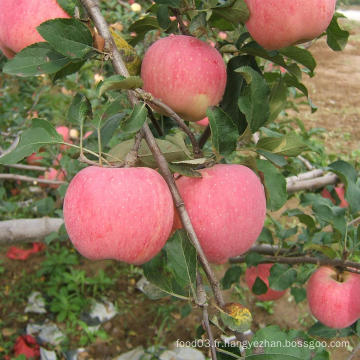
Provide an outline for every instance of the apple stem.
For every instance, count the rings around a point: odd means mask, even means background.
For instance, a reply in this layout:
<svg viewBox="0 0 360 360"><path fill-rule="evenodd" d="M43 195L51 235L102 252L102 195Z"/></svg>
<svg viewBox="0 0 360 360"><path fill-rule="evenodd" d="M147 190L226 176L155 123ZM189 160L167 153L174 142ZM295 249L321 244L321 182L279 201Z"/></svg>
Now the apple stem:
<svg viewBox="0 0 360 360"><path fill-rule="evenodd" d="M145 139L157 162L164 178L168 185L174 200L175 205L178 210L183 226L196 250L201 263L212 288L217 303L221 308L225 304L218 280L216 278L202 249L184 204L166 160L161 152L146 121L142 129ZM116 46L109 29L108 25L103 16L96 2L92 0L81 0L82 4L87 11L89 16L93 21L100 35L104 38L107 50L109 49L113 66L116 73L128 77L129 74L121 55ZM138 100L134 91L128 91L129 100L132 104L136 104ZM171 109L158 101L157 104L167 111ZM194 147L194 152L196 151Z"/></svg>

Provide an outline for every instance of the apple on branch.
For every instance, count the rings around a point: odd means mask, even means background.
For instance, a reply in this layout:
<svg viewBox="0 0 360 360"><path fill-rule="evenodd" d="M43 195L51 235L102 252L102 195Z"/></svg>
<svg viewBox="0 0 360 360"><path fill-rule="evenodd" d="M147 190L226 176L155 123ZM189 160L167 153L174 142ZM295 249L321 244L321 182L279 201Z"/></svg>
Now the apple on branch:
<svg viewBox="0 0 360 360"><path fill-rule="evenodd" d="M295 44L306 42L320 36L326 29L330 23L335 11L336 0L257 0L245 0L251 15L245 24L252 38L267 50L275 50Z"/></svg>
<svg viewBox="0 0 360 360"><path fill-rule="evenodd" d="M268 277L269 279L271 267L275 264L267 263L263 263L265 264L260 264L256 266L249 267L246 269L245 278L246 283L251 291L256 280L256 278L260 278L266 285L268 289L266 292L260 295L256 295L257 298L262 301L267 301L279 299L281 297L285 294L286 290L282 291L273 290L269 286L269 282Z"/></svg>
<svg viewBox="0 0 360 360"><path fill-rule="evenodd" d="M234 164L218 164L210 168L201 169L202 178L181 177L175 181L182 197L200 243L208 260L214 263L225 263L229 258L243 254L254 244L262 230L266 213L266 200L263 186L260 180L252 170L245 166ZM176 214L173 229L181 228L181 224L178 216Z"/></svg>
<svg viewBox="0 0 360 360"><path fill-rule="evenodd" d="M144 84L143 89L149 92L155 97L159 99L171 108L185 120L190 121L197 121L203 119L206 115L206 111L209 106L217 105L223 97L227 77L225 64L220 53L208 44L194 37L182 35L171 35L161 39L152 44L146 52L142 63L141 74Z"/></svg>
<svg viewBox="0 0 360 360"><path fill-rule="evenodd" d="M339 329L348 327L360 318L360 274L345 271L341 273L331 267L323 266L317 269L311 276L308 282L307 289L307 297L310 309L315 318L328 327Z"/></svg>
<svg viewBox="0 0 360 360"><path fill-rule="evenodd" d="M155 170L148 168L106 168L91 166L82 170L74 177L70 183L65 196L63 209L65 227L74 246L84 257L94 260L103 259L113 259L132 264L143 264L155 256L163 247L170 234L173 222L174 212L174 207L171 194L164 179Z"/></svg>
<svg viewBox="0 0 360 360"><path fill-rule="evenodd" d="M44 40L37 31L36 27L48 20L56 18L67 18L71 17L60 7L56 0L0 0L0 48L6 57L11 58L25 47Z"/></svg>

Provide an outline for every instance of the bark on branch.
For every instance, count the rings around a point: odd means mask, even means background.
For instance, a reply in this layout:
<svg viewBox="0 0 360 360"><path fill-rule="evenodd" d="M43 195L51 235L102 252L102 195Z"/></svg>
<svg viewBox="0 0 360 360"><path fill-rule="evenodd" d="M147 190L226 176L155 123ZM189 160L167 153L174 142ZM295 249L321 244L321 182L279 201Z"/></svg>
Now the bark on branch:
<svg viewBox="0 0 360 360"><path fill-rule="evenodd" d="M63 223L63 219L59 218L53 218L43 217L45 218L31 219L20 219L5 221L0 221L0 245L7 245L22 242L41 241L48 235L53 232L57 232Z"/></svg>

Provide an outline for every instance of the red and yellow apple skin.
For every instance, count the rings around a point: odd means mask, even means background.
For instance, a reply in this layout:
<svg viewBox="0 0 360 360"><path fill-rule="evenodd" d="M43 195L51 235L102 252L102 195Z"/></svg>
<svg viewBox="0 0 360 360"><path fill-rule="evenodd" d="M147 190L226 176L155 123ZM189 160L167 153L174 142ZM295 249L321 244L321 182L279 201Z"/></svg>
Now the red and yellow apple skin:
<svg viewBox="0 0 360 360"><path fill-rule="evenodd" d="M250 16L246 24L246 26L252 38L267 50L275 50L295 44L305 42L314 39L323 33L330 23L335 11L336 0L245 0L250 12Z"/></svg>
<svg viewBox="0 0 360 360"><path fill-rule="evenodd" d="M243 254L254 244L262 230L266 213L266 200L263 185L255 173L247 167L235 164L218 164L213 167L200 170L202 178L181 177L176 182L203 250L208 260L213 263L225 263L229 258ZM179 218L176 214L174 224L174 230L181 227Z"/></svg>
<svg viewBox="0 0 360 360"><path fill-rule="evenodd" d="M282 291L273 290L269 286L269 281L268 279L270 275L270 269L274 264L265 263L267 264L258 264L260 265L250 267L246 269L245 278L246 283L251 291L255 282L257 277L258 277L267 285L268 289L264 294L259 295L255 295L259 300L264 301L276 300L282 297L286 292L286 290Z"/></svg>
<svg viewBox="0 0 360 360"><path fill-rule="evenodd" d="M208 44L194 37L182 35L171 35L157 41L149 47L145 54L142 64L141 71L141 76L144 83L143 88L154 96L162 101L176 112L184 119L190 121L197 121L203 119L206 115L206 109L210 106L217 105L223 97L227 77L225 64L219 52Z"/></svg>
<svg viewBox="0 0 360 360"><path fill-rule="evenodd" d="M325 325L332 328L339 329L348 327L360 318L360 275L355 273L347 272L341 273L342 282L337 280L337 273L335 269L325 266L321 266L311 276L308 282L307 289L307 297L310 309L315 318Z"/></svg>
<svg viewBox="0 0 360 360"><path fill-rule="evenodd" d="M66 176L66 171L61 169L59 170L58 170L54 168L50 168L44 173L45 174L38 177L40 179L51 180L64 181ZM49 187L55 189L56 189L61 185L59 184L52 184L40 183L40 186L43 187Z"/></svg>
<svg viewBox="0 0 360 360"><path fill-rule="evenodd" d="M205 127L209 125L209 121L208 117L205 117L205 118L201 120L196 122L198 125Z"/></svg>
<svg viewBox="0 0 360 360"><path fill-rule="evenodd" d="M104 168L91 166L82 170L71 180L65 196L63 209L65 226L74 247L85 257L92 260L107 259L113 259L133 264L143 264L159 253L169 236L172 227L174 214L174 207L171 194L164 179L155 170L148 168Z"/></svg>
<svg viewBox="0 0 360 360"><path fill-rule="evenodd" d="M34 43L44 41L44 40L37 31L36 27L45 21L56 18L68 18L70 17L59 5L56 0L0 0L0 48L6 57L11 58L24 48Z"/></svg>

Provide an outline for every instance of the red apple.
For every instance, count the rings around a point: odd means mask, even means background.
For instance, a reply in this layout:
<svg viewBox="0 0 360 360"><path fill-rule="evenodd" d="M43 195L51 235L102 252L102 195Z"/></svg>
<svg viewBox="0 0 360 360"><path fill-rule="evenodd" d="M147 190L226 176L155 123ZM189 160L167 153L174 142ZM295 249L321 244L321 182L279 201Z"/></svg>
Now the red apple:
<svg viewBox="0 0 360 360"><path fill-rule="evenodd" d="M329 25L335 11L336 0L245 0L250 12L250 16L246 24L248 30L253 39L266 49L273 50L308 41L317 37L323 33Z"/></svg>
<svg viewBox="0 0 360 360"><path fill-rule="evenodd" d="M0 48L6 57L11 58L18 52L24 48L34 43L44 41L44 40L37 31L36 27L46 20L57 18L69 18L69 16L59 5L56 0L0 0Z"/></svg>
<svg viewBox="0 0 360 360"><path fill-rule="evenodd" d="M266 200L263 185L254 172L247 167L235 164L218 164L213 167L200 170L203 178L196 178L182 177L176 180L177 185L184 202L201 245L209 261L215 263L225 263L229 258L245 253L254 243L262 230L266 213ZM178 216L174 222L174 229L182 227Z"/></svg>
<svg viewBox="0 0 360 360"><path fill-rule="evenodd" d="M260 265L250 267L246 269L245 278L246 283L251 291L255 282L257 277L258 277L267 285L268 289L264 294L259 295L255 295L259 300L264 301L275 300L281 298L285 294L286 290L282 291L273 290L269 286L269 281L268 279L270 275L270 269L274 264L267 263L265 264L258 264Z"/></svg>
<svg viewBox="0 0 360 360"><path fill-rule="evenodd" d="M194 37L181 35L172 35L161 39L152 44L146 52L142 63L141 74L144 84L143 88L157 98L161 100L186 120L191 121L197 121L203 119L206 115L206 110L209 106L216 105L220 102L224 93L226 82L226 69L225 64L219 52L208 44Z"/></svg>
<svg viewBox="0 0 360 360"><path fill-rule="evenodd" d="M341 185L335 187L335 191L340 200L340 202L339 206L343 208L345 208L349 206L348 202L345 199L345 191L344 186L343 184L339 184ZM331 200L334 205L336 202L336 201L332 196L330 192L325 188L321 191L322 198L323 197Z"/></svg>
<svg viewBox="0 0 360 360"><path fill-rule="evenodd" d="M65 180L66 172L63 170L57 170L54 168L49 168L49 170L45 171L44 175L39 176L39 179L54 180L63 181ZM52 184L40 183L40 186L43 187L48 187L56 189L57 188L61 185L57 184Z"/></svg>
<svg viewBox="0 0 360 360"><path fill-rule="evenodd" d="M209 125L209 121L208 117L205 117L205 118L201 120L196 122L198 125L203 126L205 127Z"/></svg>
<svg viewBox="0 0 360 360"><path fill-rule="evenodd" d="M71 139L70 138L70 130L68 127L64 126L58 126L57 128L56 126L56 131L61 135L62 135L64 142L70 143L71 144L73 143ZM60 150L63 151L69 148L69 146L63 144L61 145L60 146Z"/></svg>
<svg viewBox="0 0 360 360"><path fill-rule="evenodd" d="M43 158L43 156L41 156L34 152L29 156L26 158L26 162L30 165L41 165L41 161Z"/></svg>
<svg viewBox="0 0 360 360"><path fill-rule="evenodd" d="M360 275L350 272L344 272L338 276L337 271L331 267L323 266L317 269L311 276L308 282L307 289L307 297L310 309L315 318L328 327L339 329L348 327L353 323L360 318Z"/></svg>
<svg viewBox="0 0 360 360"><path fill-rule="evenodd" d="M148 168L104 168L91 166L82 170L72 179L66 193L63 207L65 227L74 246L84 257L94 260L103 259L113 259L133 264L141 264L147 262L159 252L169 237L173 222L174 212L171 194L164 179L155 170Z"/></svg>

